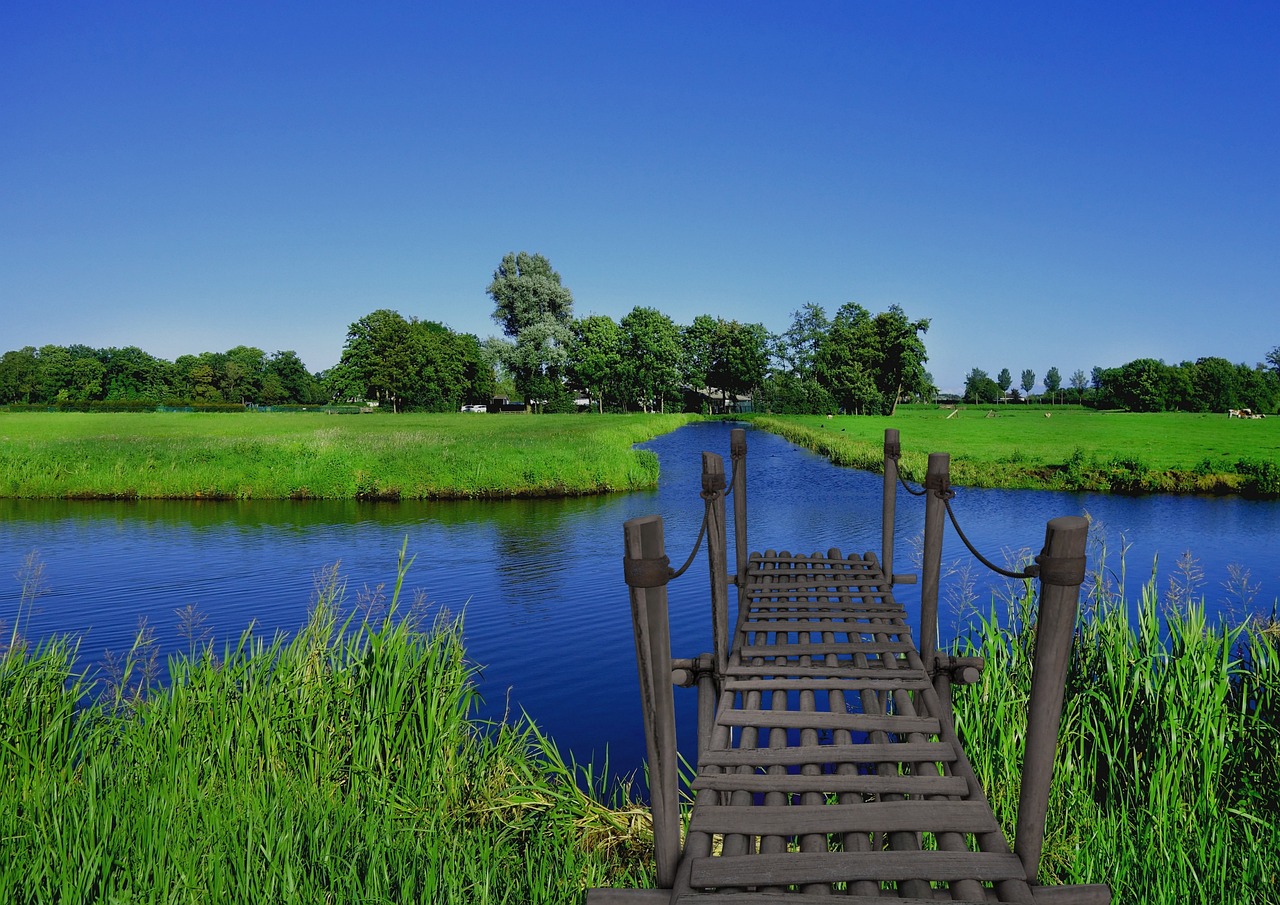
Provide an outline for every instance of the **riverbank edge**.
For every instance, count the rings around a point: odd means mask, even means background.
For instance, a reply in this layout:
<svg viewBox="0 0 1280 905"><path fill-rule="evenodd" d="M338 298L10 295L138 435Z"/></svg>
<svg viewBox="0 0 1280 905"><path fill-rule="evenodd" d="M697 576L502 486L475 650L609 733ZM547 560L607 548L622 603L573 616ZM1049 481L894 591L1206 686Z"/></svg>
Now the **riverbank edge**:
<svg viewBox="0 0 1280 905"><path fill-rule="evenodd" d="M193 452L194 436L185 445L148 438L110 436L110 441L132 457L129 465L107 456L100 462L91 461L97 452L96 440L28 439L25 453L31 464L28 477L19 476L17 467L6 467L7 480L0 480L0 499L88 501L137 501L352 500L364 502L455 501L567 498L651 490L657 487L661 471L655 454L635 447L704 417L693 413L619 420L616 439L599 430L580 440L570 431L496 446L496 460L429 479L379 466L373 450L362 450L357 443L343 453L359 460L325 468L318 481L296 476L283 479L262 472L293 465L286 452L269 451L279 462L260 463L260 448L211 452L217 440ZM587 414L559 422L595 428L613 417ZM0 448L0 461L12 466L20 454ZM245 443L267 444L262 438L235 438ZM554 416L538 416L530 424L548 423ZM74 475L70 462L88 463ZM314 454L313 449L293 452L296 458ZM395 446L382 434L377 442ZM54 450L60 443L66 447L64 454ZM255 481L249 462L259 470ZM459 426L482 422L458 421Z"/></svg>
<svg viewBox="0 0 1280 905"><path fill-rule="evenodd" d="M1132 456L1119 451L1110 461L1086 456L1076 450L1063 465L1040 464L1025 466L1017 462L981 460L952 453L950 463L951 484L984 489L1050 490L1068 492L1107 492L1134 495L1164 494L1220 496L1239 495L1249 498L1273 499L1280 495L1280 466L1262 462L1253 474L1206 472L1193 469L1146 469ZM744 417L753 425L827 458L832 464L883 474L883 444L813 429L780 418L756 415ZM903 478L918 483L924 479L928 453L904 451L898 464Z"/></svg>

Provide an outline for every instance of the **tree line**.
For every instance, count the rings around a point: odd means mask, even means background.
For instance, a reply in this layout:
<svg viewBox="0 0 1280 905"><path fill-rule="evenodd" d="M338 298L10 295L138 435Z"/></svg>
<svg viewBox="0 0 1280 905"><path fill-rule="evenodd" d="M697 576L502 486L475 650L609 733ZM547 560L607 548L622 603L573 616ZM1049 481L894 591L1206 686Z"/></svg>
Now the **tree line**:
<svg viewBox="0 0 1280 905"><path fill-rule="evenodd" d="M683 326L655 307L637 306L617 321L605 315L574 316L572 294L545 256L521 252L504 255L487 289L502 336L484 339L384 308L368 313L349 326L338 364L312 375L292 350L268 354L248 345L164 361L135 347L96 349L81 345L28 347L0 355L0 404L79 405L305 405L375 402L384 410L442 412L507 396L534 411L574 412L584 399L598 412L733 410L748 396L756 409L781 413L891 413L902 398L931 398L932 380L924 369L926 320L911 320L897 305L875 315L856 303L845 304L830 319L819 305L808 304L794 313L788 330L774 335L762 325L702 313Z"/></svg>
<svg viewBox="0 0 1280 905"><path fill-rule="evenodd" d="M1043 377L1044 392L1038 400L1053 403L1079 404L1100 409L1123 409L1136 412L1182 411L1187 412L1225 412L1235 409L1248 409L1260 413L1280 412L1280 345L1267 353L1265 361L1251 366L1217 357L1205 357L1168 366L1163 360L1140 358L1114 368L1093 367L1087 378L1082 369L1073 372L1065 388L1058 368L1050 367ZM1037 375L1030 369L1021 371L1021 395L1013 383L1012 373L1004 367L993 380L986 371L974 367L966 378L963 400L976 404L996 404L1002 401L1031 401Z"/></svg>

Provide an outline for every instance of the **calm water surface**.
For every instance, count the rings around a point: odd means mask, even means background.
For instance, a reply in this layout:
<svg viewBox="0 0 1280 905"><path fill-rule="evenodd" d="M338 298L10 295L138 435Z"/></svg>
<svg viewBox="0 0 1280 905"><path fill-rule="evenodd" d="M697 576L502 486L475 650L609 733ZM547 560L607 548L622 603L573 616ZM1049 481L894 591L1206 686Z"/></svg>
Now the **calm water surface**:
<svg viewBox="0 0 1280 905"><path fill-rule="evenodd" d="M653 492L587 499L444 503L272 502L144 502L122 503L0 501L0 618L12 627L20 591L16 576L33 550L44 564L44 591L23 630L32 639L68 632L80 636L82 660L97 661L105 650L127 651L141 618L147 620L168 653L186 648L174 610L192 604L206 615L219 648L254 622L262 632L295 631L305 620L318 570L338 562L352 603L364 589L393 582L397 552L405 538L416 561L405 584L410 594L421 592L433 608L464 615L469 655L480 665L486 717L525 711L578 760L600 763L607 747L612 768L628 772L644 757L627 592L621 576L622 522L657 512L666 521L668 553L677 565L691 547L701 519L700 452L706 448L728 457L730 425L697 423L647 444L661 459L661 486ZM1039 550L1048 518L1087 512L1101 528L1117 578L1123 544L1131 597L1159 557L1162 589L1178 557L1190 549L1205 574L1200 590L1211 606L1232 613L1269 613L1280 590L1280 505L1229 498L1126 497L960 488L953 506L971 538L996 563L1024 548ZM837 546L848 552L879 549L880 477L837 467L771 434L748 432L750 545L808 552ZM705 559L671 586L673 654L689 657L710 648ZM899 494L896 571L908 571L924 519L919 500ZM694 734L694 692L677 690L682 747L688 757ZM943 595L954 600L969 579L988 600L991 586L981 570L958 567ZM1230 589L1233 563L1247 570L1253 599ZM949 534L943 563L964 563L968 556ZM899 596L913 613L916 587L904 586ZM953 632L955 615L943 614Z"/></svg>

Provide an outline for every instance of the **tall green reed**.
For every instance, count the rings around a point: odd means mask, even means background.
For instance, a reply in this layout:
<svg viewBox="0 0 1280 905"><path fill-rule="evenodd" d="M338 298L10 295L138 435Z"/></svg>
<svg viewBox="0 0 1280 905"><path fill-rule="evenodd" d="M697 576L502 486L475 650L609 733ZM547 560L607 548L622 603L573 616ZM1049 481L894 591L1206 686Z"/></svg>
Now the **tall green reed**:
<svg viewBox="0 0 1280 905"><path fill-rule="evenodd" d="M77 672L75 643L62 639L11 648L0 658L0 902L318 902L335 901L569 902L587 885L643 884L652 844L647 815L629 803L626 789L606 798L599 772L567 763L528 720L492 725L475 722L475 667L465 658L461 622L440 614L428 625L401 600L408 562L402 549L396 580L377 620L357 619L358 608L346 609L346 586L335 568L323 574L308 623L295 637L263 639L248 632L217 655L206 641L171 659L166 687L145 681L145 641L123 659L121 679L104 688L97 675Z"/></svg>
<svg viewBox="0 0 1280 905"><path fill-rule="evenodd" d="M1251 619L1231 625L1209 618L1203 598L1193 598L1194 569L1172 583L1170 596L1160 599L1154 570L1135 605L1123 598L1121 576L1111 575L1104 548L1096 551L1075 638L1050 804L1041 883L1108 883L1119 903L1199 902L1280 903L1280 644L1274 626ZM1015 822L1035 638L1036 589L1026 581L973 620L958 649L987 658L980 683L955 691L957 729L1010 839Z"/></svg>

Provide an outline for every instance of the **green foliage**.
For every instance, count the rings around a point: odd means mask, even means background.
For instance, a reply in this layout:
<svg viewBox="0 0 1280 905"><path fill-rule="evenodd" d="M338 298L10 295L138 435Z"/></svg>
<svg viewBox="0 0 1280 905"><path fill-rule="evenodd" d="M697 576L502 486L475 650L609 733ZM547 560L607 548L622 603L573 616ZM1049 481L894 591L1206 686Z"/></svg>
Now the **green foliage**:
<svg viewBox="0 0 1280 905"><path fill-rule="evenodd" d="M818 381L830 392L842 409L851 414L893 414L902 395L922 394L930 382L924 367L927 356L921 335L929 329L929 319L910 321L900 307L895 305L874 317L860 305L848 302L837 313L817 352L814 368Z"/></svg>
<svg viewBox="0 0 1280 905"><path fill-rule="evenodd" d="M344 612L344 586L336 570L326 570L308 624L290 641L246 636L219 654L193 635L190 653L170 660L171 686L158 689L139 679L153 641L143 636L121 663L121 680L104 688L75 667L75 644L57 639L30 651L19 645L0 655L0 899L6 902L186 901L197 902L566 902L595 885L642 885L652 873L652 826L625 786L608 794L598 772L566 763L549 740L527 721L489 726L471 721L476 696L458 622L441 617L428 627L401 596L407 563L402 563L383 615L361 621Z"/></svg>
<svg viewBox="0 0 1280 905"><path fill-rule="evenodd" d="M974 368L966 378L963 397L965 401L975 404L995 404L1001 399L1001 390L999 384L991 379L987 373L980 369Z"/></svg>
<svg viewBox="0 0 1280 905"><path fill-rule="evenodd" d="M1162 604L1152 577L1132 618L1130 604L1110 590L1104 554L1094 554L1085 607L1074 641L1040 874L1041 883L1107 883L1116 901L1139 903L1226 902L1274 902L1280 880L1273 854L1280 845L1280 800L1274 778L1275 754L1280 748L1280 649L1275 629L1251 621L1234 627L1212 624L1188 592ZM1014 587L1004 604L975 619L957 650L986 658L979 684L954 690L957 730L1006 834L1013 838L1035 638L1033 586L1028 582Z"/></svg>
<svg viewBox="0 0 1280 905"><path fill-rule="evenodd" d="M1246 495L1257 497L1280 497L1280 464L1273 460L1254 460L1240 460L1236 465L1236 471L1246 478L1243 490Z"/></svg>
<svg viewBox="0 0 1280 905"><path fill-rule="evenodd" d="M513 342L503 363L514 379L516 391L530 404L542 405L558 396L568 364L568 349L572 342L571 331L573 296L544 255L521 252L505 254L486 291L495 303L493 318Z"/></svg>

